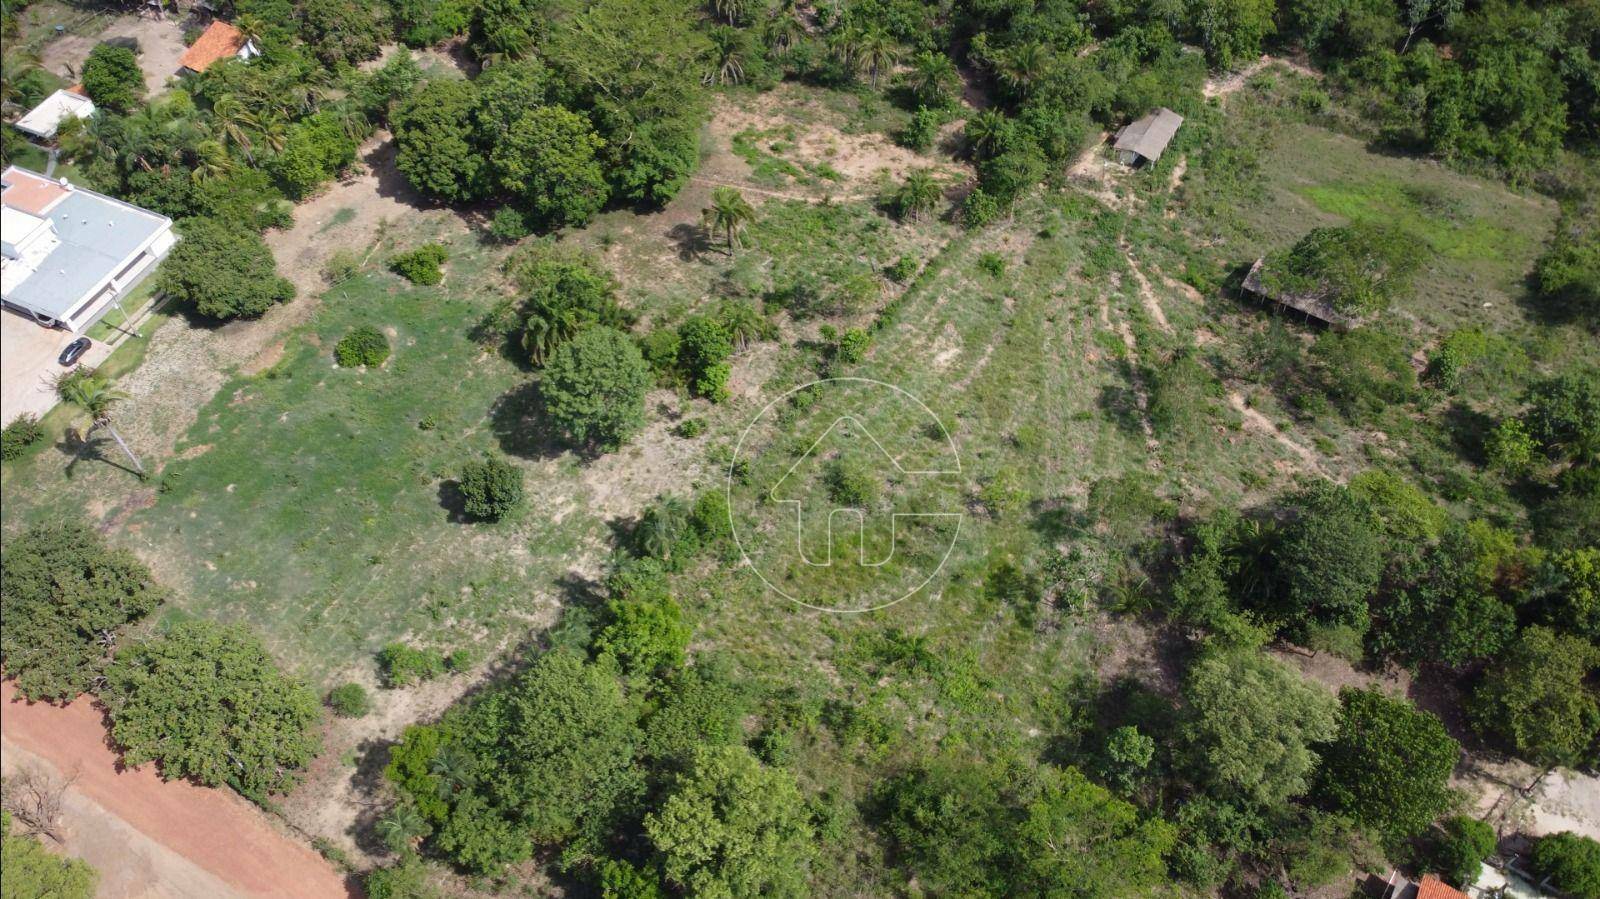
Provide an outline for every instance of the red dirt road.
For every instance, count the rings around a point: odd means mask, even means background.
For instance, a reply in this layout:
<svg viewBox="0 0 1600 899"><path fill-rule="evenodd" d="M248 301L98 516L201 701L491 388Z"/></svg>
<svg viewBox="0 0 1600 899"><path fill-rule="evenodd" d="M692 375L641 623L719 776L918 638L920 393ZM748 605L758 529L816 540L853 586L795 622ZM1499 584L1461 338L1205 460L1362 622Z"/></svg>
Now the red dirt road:
<svg viewBox="0 0 1600 899"><path fill-rule="evenodd" d="M109 748L102 714L84 697L65 707L26 703L15 695L13 683L6 682L0 694L0 732L8 773L21 765L44 766L56 777L75 775L63 814L67 853L82 856L101 871L101 896L195 896L284 897L290 899L353 899L362 895L322 857L275 826L267 815L229 790L204 788L184 781L162 782L152 766L118 771L118 756Z"/></svg>

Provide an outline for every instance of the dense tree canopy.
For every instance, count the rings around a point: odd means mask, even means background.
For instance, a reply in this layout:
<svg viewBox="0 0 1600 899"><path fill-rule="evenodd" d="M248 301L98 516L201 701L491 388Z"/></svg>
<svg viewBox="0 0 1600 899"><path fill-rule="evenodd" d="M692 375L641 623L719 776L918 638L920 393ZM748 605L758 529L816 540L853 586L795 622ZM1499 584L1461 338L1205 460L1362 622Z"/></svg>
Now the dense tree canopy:
<svg viewBox="0 0 1600 899"><path fill-rule="evenodd" d="M1438 718L1402 699L1391 698L1377 691L1347 688L1340 693L1341 711L1336 738L1319 749L1323 760L1316 792L1324 801L1389 838L1400 839L1420 833L1455 802L1448 782L1460 755L1460 745L1450 738Z"/></svg>
<svg viewBox="0 0 1600 899"><path fill-rule="evenodd" d="M259 235L243 227L215 218L185 219L180 226L182 238L163 262L158 277L159 288L208 318L259 317L275 304L292 299L295 291L293 284L279 275L271 252Z"/></svg>
<svg viewBox="0 0 1600 899"><path fill-rule="evenodd" d="M84 89L97 105L118 112L128 112L134 109L144 97L145 89L144 77L133 49L103 42L93 49L84 63L81 76Z"/></svg>
<svg viewBox="0 0 1600 899"><path fill-rule="evenodd" d="M164 600L165 592L154 583L147 568L126 550L109 548L98 534L80 522L39 525L7 539L0 582L0 661L8 677L15 677L19 691L29 699L67 701L92 688L116 646L124 626L145 616Z"/></svg>
<svg viewBox="0 0 1600 899"><path fill-rule="evenodd" d="M293 785L297 770L313 759L321 744L316 730L321 708L315 693L277 668L258 639L244 628L198 621L177 623L165 632L122 648L107 671L103 698L112 716L112 737L122 749L128 765L156 761L164 778L188 777L209 785L226 784L258 800Z"/></svg>
<svg viewBox="0 0 1600 899"><path fill-rule="evenodd" d="M1580 638L1567 636L1537 625L1526 628L1491 668L1474 694L1471 709L1475 725L1481 732L1504 739L1519 755L1542 765L1573 764L1593 758L1595 737L1600 733L1600 701L1586 682L1589 672L1600 666L1600 649Z"/></svg>
<svg viewBox="0 0 1600 899"><path fill-rule="evenodd" d="M629 439L644 424L644 396L651 383L650 373L636 345L625 335L609 327L598 326L585 330L555 349L539 386L548 414L577 444L613 451Z"/></svg>

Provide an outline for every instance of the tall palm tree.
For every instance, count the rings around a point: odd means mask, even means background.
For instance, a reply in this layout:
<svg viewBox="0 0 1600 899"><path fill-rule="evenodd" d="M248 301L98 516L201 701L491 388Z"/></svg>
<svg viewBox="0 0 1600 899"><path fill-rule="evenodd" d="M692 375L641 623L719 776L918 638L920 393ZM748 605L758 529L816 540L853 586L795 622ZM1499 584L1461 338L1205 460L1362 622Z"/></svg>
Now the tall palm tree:
<svg viewBox="0 0 1600 899"><path fill-rule="evenodd" d="M575 336L583 324L577 311L571 304L541 304L529 314L525 323L522 339L523 345L534 365L542 366L559 345Z"/></svg>
<svg viewBox="0 0 1600 899"><path fill-rule="evenodd" d="M859 71L863 71L868 75L870 86L875 90L882 73L892 68L900 57L900 46L886 33L876 28L860 34L853 42L853 50L851 56Z"/></svg>
<svg viewBox="0 0 1600 899"><path fill-rule="evenodd" d="M191 177L197 184L227 176L235 167L234 161L229 155L221 142L213 139L199 141L195 146L195 158L191 171Z"/></svg>
<svg viewBox="0 0 1600 899"><path fill-rule="evenodd" d="M1049 48L1037 40L1019 44L1006 53L999 66L998 74L1002 83L1016 93L1025 96L1042 80L1052 64L1052 57Z"/></svg>
<svg viewBox="0 0 1600 899"><path fill-rule="evenodd" d="M752 6L750 0L710 0L710 6L713 13L720 17L730 25L737 24L747 16Z"/></svg>
<svg viewBox="0 0 1600 899"><path fill-rule="evenodd" d="M981 111L967 120L963 132L969 151L975 156L981 159L993 157L1002 151L1013 127L1005 115L997 110L990 109Z"/></svg>
<svg viewBox="0 0 1600 899"><path fill-rule="evenodd" d="M395 806L376 823L375 829L387 848L396 853L402 853L415 848L415 842L431 832L431 827L411 802L404 802Z"/></svg>
<svg viewBox="0 0 1600 899"><path fill-rule="evenodd" d="M91 426L84 436L85 443L96 428L105 428L128 457L141 477L145 477L145 470L112 423L111 411L114 405L127 397L125 393L115 390L105 379L95 376L65 378L59 388L62 399L88 414L91 419Z"/></svg>
<svg viewBox="0 0 1600 899"><path fill-rule="evenodd" d="M259 130L259 120L232 94L218 98L212 108L212 117L216 128L220 137L240 148L252 166L256 164L250 132Z"/></svg>
<svg viewBox="0 0 1600 899"><path fill-rule="evenodd" d="M719 25L713 28L709 36L708 65L702 80L707 84L735 84L743 79L745 48L742 31L729 26Z"/></svg>
<svg viewBox="0 0 1600 899"><path fill-rule="evenodd" d="M646 510L641 517L638 533L639 548L648 556L666 562L670 561L687 521L688 511L685 503L680 497L663 497L656 505Z"/></svg>
<svg viewBox="0 0 1600 899"><path fill-rule="evenodd" d="M719 231L724 234L729 255L740 245L740 238L747 226L755 217L754 209L736 188L718 187L713 190L712 205L703 210L703 222L713 239Z"/></svg>
<svg viewBox="0 0 1600 899"><path fill-rule="evenodd" d="M795 0L782 0L772 10L763 27L763 39L767 47L780 56L786 55L801 39L805 29Z"/></svg>
<svg viewBox="0 0 1600 899"><path fill-rule="evenodd" d="M913 59L911 65L912 69L908 84L920 103L931 108L936 108L945 105L959 78L954 62L946 54L929 51L921 51Z"/></svg>
<svg viewBox="0 0 1600 899"><path fill-rule="evenodd" d="M895 195L895 204L901 216L915 220L936 208L942 195L939 185L927 169L918 169L909 173Z"/></svg>

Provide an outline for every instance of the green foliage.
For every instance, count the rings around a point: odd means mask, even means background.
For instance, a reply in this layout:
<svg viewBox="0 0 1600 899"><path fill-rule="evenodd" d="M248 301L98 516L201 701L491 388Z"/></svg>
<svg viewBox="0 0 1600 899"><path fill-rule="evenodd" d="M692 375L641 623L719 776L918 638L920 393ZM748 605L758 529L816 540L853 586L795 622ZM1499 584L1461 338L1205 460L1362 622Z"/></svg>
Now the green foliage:
<svg viewBox="0 0 1600 899"><path fill-rule="evenodd" d="M381 365L390 355L390 347L387 337L378 329L369 325L364 325L353 329L339 341L335 348L335 359L342 368L350 368Z"/></svg>
<svg viewBox="0 0 1600 899"><path fill-rule="evenodd" d="M96 893L99 872L82 860L64 857L49 851L37 840L29 836L12 833L12 821L10 811L0 811L0 867L6 872L0 894L5 899L91 899Z"/></svg>
<svg viewBox="0 0 1600 899"><path fill-rule="evenodd" d="M298 5L299 32L311 51L324 66L335 68L342 64L351 66L379 57L382 45L393 39L384 12L373 0L302 0Z"/></svg>
<svg viewBox="0 0 1600 899"><path fill-rule="evenodd" d="M1338 705L1326 689L1305 681L1289 667L1249 647L1239 650L1212 652L1193 665L1183 687L1187 710L1183 737L1194 760L1190 765L1199 781L1221 798L1273 807L1305 792L1318 757L1311 747L1334 736Z"/></svg>
<svg viewBox="0 0 1600 899"><path fill-rule="evenodd" d="M328 692L326 703L339 718L363 718L371 709L371 700L365 688L360 683L348 682L335 687Z"/></svg>
<svg viewBox="0 0 1600 899"><path fill-rule="evenodd" d="M1161 888L1168 877L1164 858L1174 843L1176 831L1160 818L1140 819L1137 808L1115 798L1103 788L1089 782L1076 768L1043 771L1041 788L1026 806L1025 816L1017 830L1018 892L1033 895L1074 895L1094 899L1112 899ZM1083 846L1095 846L1092 852L1081 851Z"/></svg>
<svg viewBox="0 0 1600 899"><path fill-rule="evenodd" d="M1464 527L1453 525L1440 541L1398 561L1389 574L1390 586L1376 612L1371 642L1376 650L1393 652L1412 665L1431 664L1460 667L1496 656L1516 632L1516 612L1496 594L1492 574L1486 578L1479 561L1479 548Z"/></svg>
<svg viewBox="0 0 1600 899"><path fill-rule="evenodd" d="M831 499L842 506L864 509L869 509L876 501L881 491L881 477L860 460L853 457L840 457L829 461L825 466L824 479Z"/></svg>
<svg viewBox="0 0 1600 899"><path fill-rule="evenodd" d="M1366 628L1368 620L1368 601L1377 588L1385 561L1385 544L1371 508L1349 490L1329 482L1319 482L1287 500L1286 507L1293 515L1274 554L1280 582L1268 612L1292 633L1304 635L1315 625Z"/></svg>
<svg viewBox="0 0 1600 899"><path fill-rule="evenodd" d="M862 328L851 327L846 329L840 336L836 351L837 360L846 364L853 364L861 362L864 358L872 343L872 336L870 332Z"/></svg>
<svg viewBox="0 0 1600 899"><path fill-rule="evenodd" d="M1540 574L1542 598L1541 617L1553 628L1586 638L1600 646L1600 548L1587 547L1561 550L1550 555Z"/></svg>
<svg viewBox="0 0 1600 899"><path fill-rule="evenodd" d="M459 487L463 500L463 510L469 517L491 521L499 520L521 506L524 498L524 475L523 470L502 457L487 453L480 459L467 462L463 467Z"/></svg>
<svg viewBox="0 0 1600 899"><path fill-rule="evenodd" d="M1530 857L1530 862L1535 873L1551 880L1555 888L1581 899L1597 899L1600 895L1600 843L1588 837L1570 832L1562 832L1541 837L1535 844Z"/></svg>
<svg viewBox="0 0 1600 899"><path fill-rule="evenodd" d="M613 658L624 672L651 674L683 666L692 629L684 620L680 606L663 588L641 591L610 599L607 608L609 621L595 637L594 648L597 656Z"/></svg>
<svg viewBox="0 0 1600 899"><path fill-rule="evenodd" d="M442 266L449 258L448 250L440 244L430 243L404 253L392 256L389 261L391 269L413 283L421 285L436 285L443 280Z"/></svg>
<svg viewBox="0 0 1600 899"><path fill-rule="evenodd" d="M728 397L726 383L729 373L728 360L733 350L732 339L720 322L710 317L697 315L689 318L678 329L679 344L678 363L683 375L694 392L715 402L725 401Z"/></svg>
<svg viewBox="0 0 1600 899"><path fill-rule="evenodd" d="M714 659L677 670L661 683L654 697L654 706L644 717L640 754L658 767L677 767L690 759L695 750L702 747L739 745L743 740L742 722L750 710L745 688L733 679L728 670Z"/></svg>
<svg viewBox="0 0 1600 899"><path fill-rule="evenodd" d="M588 329L556 348L539 384L549 418L578 444L608 451L617 449L642 427L644 420L644 397L651 384L650 372L633 341L613 328L600 326Z"/></svg>
<svg viewBox="0 0 1600 899"><path fill-rule="evenodd" d="M1315 228L1288 250L1270 255L1263 266L1262 281L1269 291L1322 296L1339 312L1356 315L1381 312L1409 291L1411 280L1423 261L1417 242L1394 229L1363 221L1349 226Z"/></svg>
<svg viewBox="0 0 1600 899"><path fill-rule="evenodd" d="M1432 870L1438 871L1443 878L1459 886L1475 883L1480 873L1483 861L1494 853L1498 841L1493 827L1486 822L1466 816L1455 816L1445 820L1437 832L1426 841L1424 855Z"/></svg>
<svg viewBox="0 0 1600 899"><path fill-rule="evenodd" d="M1600 461L1600 372L1589 371L1568 373L1538 382L1530 389L1526 398L1529 407L1523 419L1529 433L1551 458L1593 462Z"/></svg>
<svg viewBox="0 0 1600 899"><path fill-rule="evenodd" d="M1507 418L1498 423L1485 437L1484 452L1489 468L1511 477L1527 473L1532 467L1536 452L1540 449L1538 443L1523 422L1517 418Z"/></svg>
<svg viewBox="0 0 1600 899"><path fill-rule="evenodd" d="M1104 749L1103 771L1105 779L1123 793L1132 792L1145 778L1155 754L1156 744L1154 738L1140 732L1136 725L1124 725L1113 730L1108 737Z"/></svg>
<svg viewBox="0 0 1600 899"><path fill-rule="evenodd" d="M503 243L514 243L532 234L533 230L522 211L511 205L504 205L499 207L491 217L488 230L494 239Z"/></svg>
<svg viewBox="0 0 1600 899"><path fill-rule="evenodd" d="M244 628L191 620L173 625L167 632L120 649L105 676L106 686L101 696L112 716L112 735L130 766L156 761L164 778L191 777L206 785L228 784L248 797L260 799L293 786L297 770L308 763L319 751L319 705L315 693L277 668L257 638Z"/></svg>
<svg viewBox="0 0 1600 899"><path fill-rule="evenodd" d="M391 0L400 40L409 47L420 48L430 46L457 35L465 34L470 27L474 6L469 0Z"/></svg>
<svg viewBox="0 0 1600 899"><path fill-rule="evenodd" d="M915 110L905 126L897 135L898 141L907 148L919 152L926 152L934 146L943 117L937 110L923 106Z"/></svg>
<svg viewBox="0 0 1600 899"><path fill-rule="evenodd" d="M1585 681L1590 671L1600 666L1600 651L1587 641L1535 625L1524 629L1502 657L1490 669L1470 701L1468 709L1475 727L1482 733L1502 738L1519 756L1541 765L1575 764L1590 757L1594 739L1600 731L1600 702Z"/></svg>
<svg viewBox="0 0 1600 899"><path fill-rule="evenodd" d="M597 154L606 145L584 117L556 105L533 108L514 122L502 140L495 144L490 156L500 188L521 199L531 213L540 220L554 226L585 224L604 205L610 192Z"/></svg>
<svg viewBox="0 0 1600 899"><path fill-rule="evenodd" d="M584 329L596 324L616 328L626 328L628 318L616 301L617 281L591 257L540 242L519 249L507 262L507 272L527 296L522 309L522 344L535 366L544 364L556 348Z"/></svg>
<svg viewBox="0 0 1600 899"><path fill-rule="evenodd" d="M479 95L474 83L455 79L436 79L428 81L400 102L391 117L396 151L396 166L417 190L427 195L450 201L464 201L478 198L486 192L488 174L482 152L473 138L474 113L479 104Z"/></svg>
<svg viewBox="0 0 1600 899"><path fill-rule="evenodd" d="M439 651L431 648L419 649L396 641L385 646L375 655L383 685L390 688L402 688L436 678L445 672L445 659Z"/></svg>
<svg viewBox="0 0 1600 899"><path fill-rule="evenodd" d="M1321 748L1322 764L1317 792L1329 805L1394 841L1421 833L1457 800L1447 784L1460 756L1460 745L1449 737L1438 718L1403 699L1391 698L1378 691L1347 688L1340 692L1341 711L1338 732L1332 742Z"/></svg>
<svg viewBox="0 0 1600 899"><path fill-rule="evenodd" d="M667 899L668 895L662 887L659 876L648 869L641 869L624 861L608 858L600 862L598 876L601 899Z"/></svg>
<svg viewBox="0 0 1600 899"><path fill-rule="evenodd" d="M7 461L18 459L25 455L29 449L44 437L44 431L39 425L37 417L30 413L22 413L0 431L0 459Z"/></svg>
<svg viewBox="0 0 1600 899"><path fill-rule="evenodd" d="M153 582L149 570L128 551L109 548L99 534L79 522L38 525L8 538L0 568L0 660L8 677L15 678L18 691L30 700L69 701L90 688L105 666L125 625L143 618L165 599L165 592Z"/></svg>
<svg viewBox="0 0 1600 899"><path fill-rule="evenodd" d="M815 851L811 826L799 791L789 773L764 767L742 745L696 748L687 769L672 781L658 810L645 817L645 832L661 857L667 881L694 895L738 897L788 897L806 894L806 867Z"/></svg>
<svg viewBox="0 0 1600 899"><path fill-rule="evenodd" d="M1401 336L1373 327L1365 327L1346 332L1328 331L1319 336L1310 351L1311 358L1317 364L1321 378L1321 388L1343 411L1355 417L1379 413L1387 406L1408 401L1415 395L1416 377L1405 341Z"/></svg>
<svg viewBox="0 0 1600 899"><path fill-rule="evenodd" d="M274 258L259 234L238 225L212 218L185 219L181 226L182 238L163 262L157 278L158 289L189 305L203 316L220 319L260 316L275 304L291 299L295 292L293 284L278 275Z"/></svg>
<svg viewBox="0 0 1600 899"><path fill-rule="evenodd" d="M130 112L142 102L145 92L144 77L135 53L132 49L103 42L92 49L82 66L81 79L85 91L98 107L122 113Z"/></svg>
<svg viewBox="0 0 1600 899"><path fill-rule="evenodd" d="M355 161L359 143L335 115L325 111L311 115L290 126L284 139L284 145L272 162L272 169L291 198L304 198Z"/></svg>
<svg viewBox="0 0 1600 899"><path fill-rule="evenodd" d="M421 860L414 855L405 855L394 865L374 869L367 873L362 884L368 899L439 899L444 895L429 882L427 870Z"/></svg>

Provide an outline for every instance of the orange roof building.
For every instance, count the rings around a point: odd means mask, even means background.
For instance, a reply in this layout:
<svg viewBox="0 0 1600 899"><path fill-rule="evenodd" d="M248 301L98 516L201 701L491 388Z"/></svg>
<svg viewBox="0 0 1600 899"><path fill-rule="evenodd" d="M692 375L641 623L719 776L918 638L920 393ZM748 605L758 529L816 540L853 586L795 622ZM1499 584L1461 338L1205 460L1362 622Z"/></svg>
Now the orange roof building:
<svg viewBox="0 0 1600 899"><path fill-rule="evenodd" d="M1435 875L1430 874L1423 877L1418 887L1416 899L1468 899L1466 894L1444 883Z"/></svg>
<svg viewBox="0 0 1600 899"><path fill-rule="evenodd" d="M180 72L197 74L202 73L218 61L231 57L246 60L260 55L260 51L235 26L216 19L206 29L184 53L180 59Z"/></svg>

